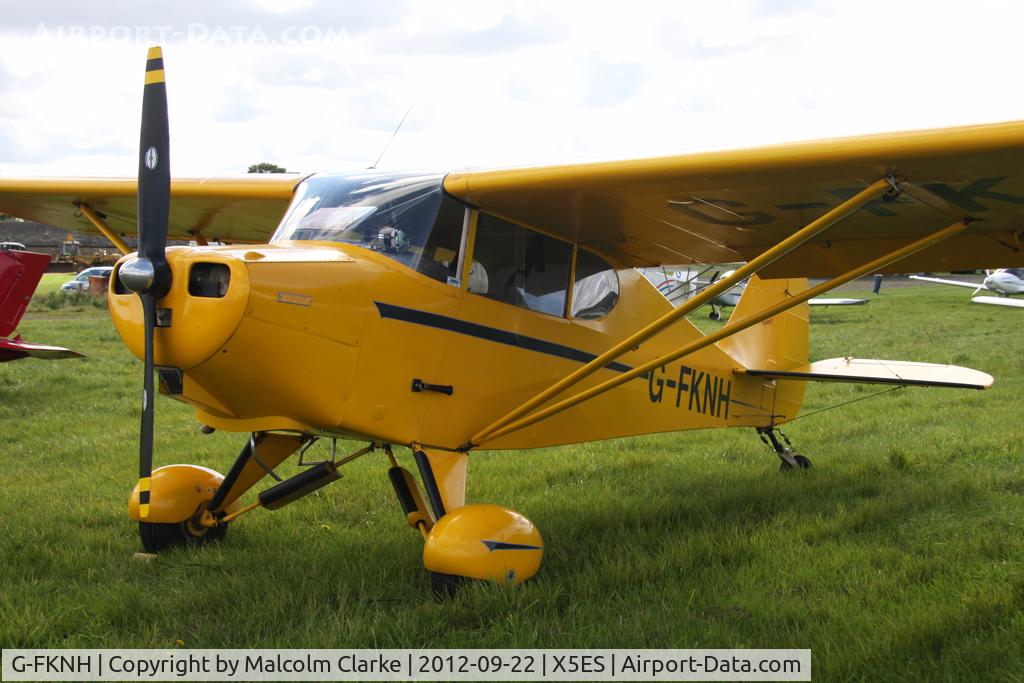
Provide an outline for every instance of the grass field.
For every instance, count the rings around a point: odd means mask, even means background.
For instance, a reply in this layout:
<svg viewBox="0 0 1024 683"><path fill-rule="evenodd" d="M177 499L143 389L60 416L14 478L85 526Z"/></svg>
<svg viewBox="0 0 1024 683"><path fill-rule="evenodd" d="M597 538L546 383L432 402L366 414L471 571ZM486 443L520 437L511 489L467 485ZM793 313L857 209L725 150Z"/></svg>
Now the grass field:
<svg viewBox="0 0 1024 683"><path fill-rule="evenodd" d="M43 275L37 288L35 296L41 296L46 295L52 292L59 292L60 286L75 277L76 273L47 273Z"/></svg>
<svg viewBox="0 0 1024 683"><path fill-rule="evenodd" d="M105 312L88 305L54 310L35 306L19 328L26 340L70 346L89 355L82 361L22 361L0 365L0 645L7 647L684 647L813 648L814 680L1024 680L1024 452L1022 320L1020 311L968 304L964 291L916 287L885 291L864 307L813 310L812 359L849 355L955 363L988 371L998 379L991 392L907 389L800 419L784 430L815 468L782 474L777 459L749 429L660 435L531 452L483 453L470 457L470 501L499 502L520 510L540 526L547 549L541 575L516 591L478 584L445 605L433 602L420 563L421 540L405 524L386 477L383 459L363 459L346 468L343 481L278 512L256 512L237 522L221 545L165 553L151 564L131 559L141 546L125 505L136 471L140 364L122 346ZM186 406L162 398L157 405L157 463L194 462L226 472L241 443L237 435L200 435ZM812 384L804 413L874 394L878 388Z"/></svg>

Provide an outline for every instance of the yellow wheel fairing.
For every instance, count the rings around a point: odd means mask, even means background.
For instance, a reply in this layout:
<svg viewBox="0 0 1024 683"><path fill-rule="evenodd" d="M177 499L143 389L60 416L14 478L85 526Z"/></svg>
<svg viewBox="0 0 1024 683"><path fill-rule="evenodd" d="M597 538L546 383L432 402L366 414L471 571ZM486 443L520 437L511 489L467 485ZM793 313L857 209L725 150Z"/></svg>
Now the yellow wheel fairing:
<svg viewBox="0 0 1024 683"><path fill-rule="evenodd" d="M519 513L499 505L477 504L461 507L447 514L436 523L426 539L423 553L424 567L432 572L511 584L516 585L536 574L540 566L543 553L543 540L533 523Z"/></svg>
<svg viewBox="0 0 1024 683"><path fill-rule="evenodd" d="M214 493L220 485L224 477L216 471L196 465L176 464L158 468L153 471L151 477L149 513L144 521L148 523L180 523L190 519L203 503L213 498ZM129 515L133 520L142 521L139 511L139 487L137 484L129 497ZM229 514L241 508L241 504L236 501L224 511Z"/></svg>

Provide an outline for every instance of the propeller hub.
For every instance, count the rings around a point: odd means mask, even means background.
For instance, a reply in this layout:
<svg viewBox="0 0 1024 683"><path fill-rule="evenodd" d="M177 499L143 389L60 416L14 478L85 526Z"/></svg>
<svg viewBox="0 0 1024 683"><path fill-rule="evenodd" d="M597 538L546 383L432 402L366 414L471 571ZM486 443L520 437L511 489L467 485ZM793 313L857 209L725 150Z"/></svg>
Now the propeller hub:
<svg viewBox="0 0 1024 683"><path fill-rule="evenodd" d="M135 293L143 293L151 288L155 279L155 267L148 258L138 257L124 263L119 269L118 276L122 286Z"/></svg>

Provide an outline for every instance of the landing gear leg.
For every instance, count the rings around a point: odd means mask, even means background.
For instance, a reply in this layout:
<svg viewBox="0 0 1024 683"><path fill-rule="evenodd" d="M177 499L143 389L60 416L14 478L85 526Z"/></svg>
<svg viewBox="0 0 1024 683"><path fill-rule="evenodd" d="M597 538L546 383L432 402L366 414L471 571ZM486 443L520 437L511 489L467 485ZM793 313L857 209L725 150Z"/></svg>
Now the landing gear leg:
<svg viewBox="0 0 1024 683"><path fill-rule="evenodd" d="M772 447L781 460L780 471L787 471L795 469L809 469L812 465L810 460L804 456L794 452L790 441L782 431L778 429L778 434L782 436L785 445L778 440L775 427L761 427L756 430L763 443Z"/></svg>
<svg viewBox="0 0 1024 683"><path fill-rule="evenodd" d="M516 585L538 573L543 553L543 541L535 526L521 514L499 505L465 505L466 453L439 451L413 443L409 445L420 472L424 494L410 472L399 466L390 449L386 449L391 463L389 476L409 525L418 529L424 538L423 562L431 577L433 593L438 600L453 598L463 584L471 580L492 581L506 585Z"/></svg>

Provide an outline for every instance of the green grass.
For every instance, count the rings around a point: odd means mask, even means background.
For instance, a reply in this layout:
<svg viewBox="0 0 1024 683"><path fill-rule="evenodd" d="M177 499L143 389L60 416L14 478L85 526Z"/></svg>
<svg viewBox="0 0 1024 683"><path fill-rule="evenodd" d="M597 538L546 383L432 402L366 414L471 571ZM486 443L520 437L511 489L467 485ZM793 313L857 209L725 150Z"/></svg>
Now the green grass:
<svg viewBox="0 0 1024 683"><path fill-rule="evenodd" d="M469 499L516 507L539 525L547 548L542 573L516 591L478 584L445 605L432 601L420 562L421 540L405 525L379 457L346 465L343 481L278 512L258 511L238 522L222 545L164 553L153 564L131 560L140 543L125 506L135 476L140 363L123 348L106 314L90 305L50 310L34 306L19 330L27 340L69 346L90 356L83 361L22 361L0 365L0 646L23 647L200 647L748 647L813 648L815 680L1023 680L1024 674L1024 434L1020 311L968 304L962 291L920 287L885 291L867 306L812 311L812 359L849 355L958 363L991 372L998 380L990 392L910 388L798 420L785 430L815 468L782 475L777 460L750 430L723 430L659 435L530 452L471 455ZM238 435L200 435L187 407L162 399L157 404L157 462L194 462L225 471L241 444ZM868 396L878 388L811 384L804 412Z"/></svg>
<svg viewBox="0 0 1024 683"><path fill-rule="evenodd" d="M54 292L59 293L60 287L64 283L69 281L75 277L76 273L45 273L42 277L36 291L36 297Z"/></svg>

